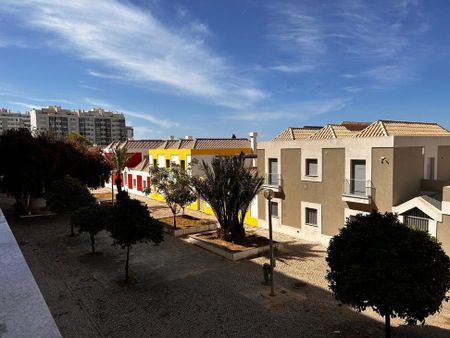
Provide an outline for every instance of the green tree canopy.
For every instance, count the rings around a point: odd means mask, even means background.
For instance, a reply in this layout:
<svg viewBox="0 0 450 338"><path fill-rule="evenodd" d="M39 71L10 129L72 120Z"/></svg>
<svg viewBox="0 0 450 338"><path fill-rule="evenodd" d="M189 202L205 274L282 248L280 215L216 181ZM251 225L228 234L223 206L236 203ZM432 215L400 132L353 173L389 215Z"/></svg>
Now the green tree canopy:
<svg viewBox="0 0 450 338"><path fill-rule="evenodd" d="M111 213L111 207L105 205L93 204L86 207L79 209L71 215L71 223L76 227L78 227L80 233L86 232L89 234L90 238L92 253L95 254L95 237L100 231L105 230L110 221Z"/></svg>
<svg viewBox="0 0 450 338"><path fill-rule="evenodd" d="M448 301L446 294L450 287L450 260L441 247L428 233L409 228L398 221L397 216L391 213L381 214L375 211L368 215L358 215L347 222L345 227L341 229L339 234L332 238L328 250L327 260L329 267L327 278L329 285L337 300L354 308L359 311L364 311L368 306L385 318L386 330L386 336L390 337L390 317L399 317L406 320L407 324L414 325L418 321L423 323L428 315L433 314L440 309L442 301Z"/></svg>
<svg viewBox="0 0 450 338"><path fill-rule="evenodd" d="M162 227L161 223L150 216L149 211L146 205L142 205L138 200L127 198L121 198L112 208L112 213L109 226L106 228L110 231L114 246L119 246L123 249L127 249L126 263L125 268L125 278L128 282L129 253L132 246L137 243L145 243L152 242L156 244L160 243L163 240Z"/></svg>
<svg viewBox="0 0 450 338"><path fill-rule="evenodd" d="M89 139L80 134L76 132L69 132L68 137L68 139L81 146L88 147L92 146L93 144Z"/></svg>
<svg viewBox="0 0 450 338"><path fill-rule="evenodd" d="M47 193L47 204L50 210L57 213L66 213L71 214L79 209L90 205L94 203L95 199L84 184L79 180L70 176L66 176L51 183L50 187ZM71 235L74 236L73 225L71 222Z"/></svg>
<svg viewBox="0 0 450 338"><path fill-rule="evenodd" d="M189 170L185 170L175 163L172 163L170 168L151 167L150 171L151 177L151 183L154 190L164 197L166 203L173 213L173 225L176 229L176 215L180 209L184 210L186 206L194 202L197 198L197 196L193 189L192 183L192 179L189 173Z"/></svg>
<svg viewBox="0 0 450 338"><path fill-rule="evenodd" d="M110 167L98 148L80 147L68 141L54 138L44 135L32 136L28 130L10 130L0 136L0 173L0 177L3 177L2 184L5 189L15 197L17 210L21 213L29 213L29 199L42 195L44 191L48 189L51 182L67 175L77 178L90 187L95 188L103 185L105 181L109 177Z"/></svg>
<svg viewBox="0 0 450 338"><path fill-rule="evenodd" d="M245 164L245 154L243 152L238 156L218 156L214 158L210 165L203 161L201 166L204 176L194 178L194 186L203 199L209 203L216 216L221 227L221 234L225 240L230 241L238 242L245 237L244 222L245 215L252 201L261 189L264 179L253 174Z"/></svg>

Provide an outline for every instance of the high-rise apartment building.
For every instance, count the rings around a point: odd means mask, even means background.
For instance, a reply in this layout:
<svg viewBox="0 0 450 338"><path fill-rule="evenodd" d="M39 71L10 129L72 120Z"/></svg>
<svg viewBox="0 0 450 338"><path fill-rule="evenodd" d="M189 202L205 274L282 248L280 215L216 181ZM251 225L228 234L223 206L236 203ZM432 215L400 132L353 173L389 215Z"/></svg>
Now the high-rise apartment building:
<svg viewBox="0 0 450 338"><path fill-rule="evenodd" d="M7 130L30 129L30 115L26 114L12 112L4 108L0 108L0 135L7 131Z"/></svg>
<svg viewBox="0 0 450 338"><path fill-rule="evenodd" d="M125 118L123 114L110 112L99 108L95 108L88 111L80 110L70 110L62 108L59 106L48 106L50 107L39 109L33 109L29 112L32 131L38 133L42 132L64 137L71 132L75 132L81 134L95 144L105 146L114 141L123 141L127 139L128 130L133 128L125 126Z"/></svg>

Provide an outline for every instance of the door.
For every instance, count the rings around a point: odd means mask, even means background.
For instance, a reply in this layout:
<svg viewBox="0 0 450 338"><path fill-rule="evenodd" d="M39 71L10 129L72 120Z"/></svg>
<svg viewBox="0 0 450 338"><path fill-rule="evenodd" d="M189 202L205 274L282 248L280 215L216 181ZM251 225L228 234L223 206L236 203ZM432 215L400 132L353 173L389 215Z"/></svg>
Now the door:
<svg viewBox="0 0 450 338"><path fill-rule="evenodd" d="M129 189L133 189L132 174L128 174L128 187Z"/></svg>
<svg viewBox="0 0 450 338"><path fill-rule="evenodd" d="M137 176L137 189L138 191L142 191L142 176L138 175Z"/></svg>
<svg viewBox="0 0 450 338"><path fill-rule="evenodd" d="M350 180L351 192L352 194L362 196L366 196L366 160L352 160L351 163L351 182Z"/></svg>

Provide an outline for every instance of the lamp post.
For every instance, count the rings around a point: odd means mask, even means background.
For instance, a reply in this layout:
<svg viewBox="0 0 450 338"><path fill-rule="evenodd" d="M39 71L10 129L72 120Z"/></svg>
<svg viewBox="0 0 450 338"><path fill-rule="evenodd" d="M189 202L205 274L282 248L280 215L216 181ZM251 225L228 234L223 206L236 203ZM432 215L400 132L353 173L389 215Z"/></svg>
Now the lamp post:
<svg viewBox="0 0 450 338"><path fill-rule="evenodd" d="M268 202L269 232L269 243L270 265L270 281L271 291L270 296L274 296L275 295L274 290L274 266L275 264L273 248L272 222L272 214L271 201L274 196L274 192L270 189L266 189L264 192L264 197L266 198Z"/></svg>

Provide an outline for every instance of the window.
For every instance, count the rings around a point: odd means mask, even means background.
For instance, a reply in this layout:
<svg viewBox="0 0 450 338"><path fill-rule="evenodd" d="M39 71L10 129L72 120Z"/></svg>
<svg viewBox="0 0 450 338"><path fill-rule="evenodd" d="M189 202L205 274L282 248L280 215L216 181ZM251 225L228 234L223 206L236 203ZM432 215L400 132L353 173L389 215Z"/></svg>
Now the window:
<svg viewBox="0 0 450 338"><path fill-rule="evenodd" d="M427 158L427 166L426 170L427 174L426 179L430 180L434 180L435 178L434 174L435 170L435 158L433 157L431 158Z"/></svg>
<svg viewBox="0 0 450 338"><path fill-rule="evenodd" d="M143 185L144 190L146 187L146 181L144 180L142 183Z"/></svg>
<svg viewBox="0 0 450 338"><path fill-rule="evenodd" d="M318 160L316 159L306 159L306 176L315 177L319 176L318 175Z"/></svg>
<svg viewBox="0 0 450 338"><path fill-rule="evenodd" d="M181 160L180 162L180 166L181 170L184 170L182 171L186 170L186 167L185 160Z"/></svg>
<svg viewBox="0 0 450 338"><path fill-rule="evenodd" d="M166 168L170 168L170 159L166 159L165 164Z"/></svg>
<svg viewBox="0 0 450 338"><path fill-rule="evenodd" d="M305 223L309 225L317 226L318 225L317 220L317 209L310 208L306 207L308 208L305 208Z"/></svg>
<svg viewBox="0 0 450 338"><path fill-rule="evenodd" d="M276 159L269 159L269 164L268 183L270 185L279 185L280 181L279 183L278 166L278 160Z"/></svg>
<svg viewBox="0 0 450 338"><path fill-rule="evenodd" d="M157 159L153 159L153 167L155 167L156 169L157 165Z"/></svg>
<svg viewBox="0 0 450 338"><path fill-rule="evenodd" d="M133 187L136 187L137 183L136 185L136 179L133 179Z"/></svg>
<svg viewBox="0 0 450 338"><path fill-rule="evenodd" d="M278 203L276 202L271 201L270 203L272 215L273 218L277 218L279 217L278 212Z"/></svg>

